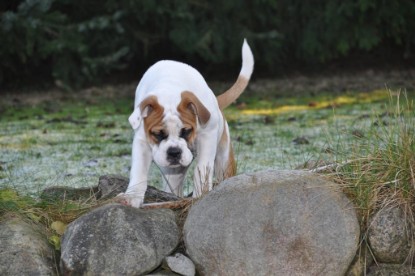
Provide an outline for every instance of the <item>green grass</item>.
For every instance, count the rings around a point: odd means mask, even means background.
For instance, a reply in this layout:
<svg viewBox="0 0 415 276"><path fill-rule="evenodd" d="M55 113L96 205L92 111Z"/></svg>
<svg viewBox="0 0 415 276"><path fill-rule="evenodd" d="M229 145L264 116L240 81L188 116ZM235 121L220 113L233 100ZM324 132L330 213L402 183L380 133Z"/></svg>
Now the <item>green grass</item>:
<svg viewBox="0 0 415 276"><path fill-rule="evenodd" d="M357 127L365 130L364 136L348 141L340 141L340 151L336 156L337 162L345 164L339 167L334 177L344 185L346 191L354 200L361 213L367 215L363 223L367 223L368 215L379 209L391 204L400 206L407 210L413 209L415 192L415 111L412 100L407 98L406 94L391 97L385 112L380 116L375 114L369 119L369 124L361 122ZM412 211L409 216L413 216Z"/></svg>
<svg viewBox="0 0 415 276"><path fill-rule="evenodd" d="M311 168L325 164L339 164L336 171L327 175L339 184L356 205L364 229L371 214L385 204L400 204L413 211L415 154L414 131L414 110L411 98L397 98L396 93L377 90L369 93L345 93L341 98L338 94L322 93L318 96L288 96L272 99L272 91L262 92L264 99L249 93L240 99L238 103L225 111L230 126L231 136L238 164L238 173L251 172L272 168L277 169ZM132 132L127 120L133 101L126 97L76 100L72 98L59 100L51 107L50 102L31 105L19 105L16 109L1 105L0 131L0 216L7 212L17 212L48 227L50 241L58 248L59 233L52 227L52 223L64 225L101 203L92 197L86 200L47 200L39 198L41 191L51 186L90 187L97 185L99 176L109 174L129 175ZM150 173L150 184L161 188L161 176L154 166ZM187 179L185 193L191 192L191 174Z"/></svg>
<svg viewBox="0 0 415 276"><path fill-rule="evenodd" d="M127 176L129 172L132 132L127 120L132 103L131 99L126 97L104 98L82 98L77 101L76 96L61 99L56 101L48 100L35 105L19 105L15 108L4 108L0 121L0 141L1 153L0 187L10 187L35 195L48 186L65 185L76 187L86 187L96 185L100 174L119 174ZM239 164L239 173L256 171L271 168L294 168L312 159L321 159L326 160L330 158L327 138L329 133L341 132L352 127L359 116L367 114L369 109L377 110L378 115L384 112L384 104L389 94L385 91L374 91L370 93L347 93L341 97L327 93L316 96L303 96L282 97L272 101L272 91L259 91L253 96L250 92L238 102L246 102L242 110L238 103L225 111L230 127L237 160ZM160 177L156 168L152 168L151 184L160 187ZM303 136L309 143L295 144L292 140ZM340 135L347 141L354 138L348 130ZM265 100L257 100L261 95ZM188 180L187 186L191 186Z"/></svg>

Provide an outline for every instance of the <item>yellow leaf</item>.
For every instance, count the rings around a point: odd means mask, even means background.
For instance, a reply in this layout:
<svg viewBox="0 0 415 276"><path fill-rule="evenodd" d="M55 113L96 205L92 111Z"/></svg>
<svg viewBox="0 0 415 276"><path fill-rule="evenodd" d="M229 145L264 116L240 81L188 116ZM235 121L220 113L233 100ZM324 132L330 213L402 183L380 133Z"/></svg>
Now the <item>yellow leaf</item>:
<svg viewBox="0 0 415 276"><path fill-rule="evenodd" d="M61 245L60 238L60 237L56 235L52 235L54 236L49 237L49 242L54 246L55 250L60 250Z"/></svg>
<svg viewBox="0 0 415 276"><path fill-rule="evenodd" d="M63 233L64 233L67 226L68 225L60 221L54 221L51 225L50 227L59 235L63 235Z"/></svg>

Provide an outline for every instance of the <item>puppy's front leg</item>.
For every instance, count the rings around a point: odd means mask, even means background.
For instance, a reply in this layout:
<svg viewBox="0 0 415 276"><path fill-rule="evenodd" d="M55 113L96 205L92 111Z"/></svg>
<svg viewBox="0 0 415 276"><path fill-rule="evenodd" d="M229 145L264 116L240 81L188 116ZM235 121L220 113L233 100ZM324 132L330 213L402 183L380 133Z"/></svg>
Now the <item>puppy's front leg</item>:
<svg viewBox="0 0 415 276"><path fill-rule="evenodd" d="M130 174L130 179L128 187L125 193L119 194L122 203L134 207L138 208L143 204L144 198L145 193L147 189L147 179L148 173L152 160L151 150L147 143L142 137L138 131L136 131L134 137L132 148L132 160Z"/></svg>
<svg viewBox="0 0 415 276"><path fill-rule="evenodd" d="M194 184L193 197L198 198L204 193L209 192L213 187L214 159L215 161L216 146L209 142L203 142L201 141L198 145L198 158L196 167L194 173Z"/></svg>
<svg viewBox="0 0 415 276"><path fill-rule="evenodd" d="M213 176L213 168L214 167L209 164L203 164L205 165L198 166L195 168L194 177L194 184L193 197L196 198L200 197L203 194L208 192L213 189L212 188Z"/></svg>

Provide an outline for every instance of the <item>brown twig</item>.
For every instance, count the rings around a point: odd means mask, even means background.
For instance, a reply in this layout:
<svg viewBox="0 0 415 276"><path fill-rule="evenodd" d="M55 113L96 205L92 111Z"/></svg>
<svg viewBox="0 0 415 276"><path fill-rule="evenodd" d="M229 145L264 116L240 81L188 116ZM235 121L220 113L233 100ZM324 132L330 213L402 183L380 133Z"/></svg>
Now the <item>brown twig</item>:
<svg viewBox="0 0 415 276"><path fill-rule="evenodd" d="M143 204L142 208L145 209L157 209L161 208L176 209L180 209L185 207L194 200L192 199L181 199L183 200L173 201L161 202L149 203Z"/></svg>

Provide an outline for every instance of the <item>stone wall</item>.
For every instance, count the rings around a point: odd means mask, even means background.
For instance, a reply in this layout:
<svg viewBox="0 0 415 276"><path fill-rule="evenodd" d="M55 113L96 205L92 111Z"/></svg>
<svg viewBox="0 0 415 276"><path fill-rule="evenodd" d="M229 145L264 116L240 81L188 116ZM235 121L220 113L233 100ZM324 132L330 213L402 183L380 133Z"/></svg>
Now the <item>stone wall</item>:
<svg viewBox="0 0 415 276"><path fill-rule="evenodd" d="M321 176L303 171L286 171L269 170L252 174L243 174L224 181L212 191L193 203L181 230L178 213L167 209L148 210L136 209L118 204L108 204L93 210L69 224L61 240L60 258L49 244L45 230L17 216L5 216L0 223L0 275L177 275L366 275L382 275L383 271L411 272L411 267L391 265L408 262L412 233L406 225L402 212L399 208L384 208L372 218L366 243L361 243L361 235L355 210L352 204L334 183ZM102 178L115 189L124 188L129 180L113 176L117 183L113 186L112 177ZM374 262L365 252L372 252L377 261L386 264L369 266ZM102 194L99 187L94 191ZM372 250L364 249L367 244ZM105 197L112 193L107 191Z"/></svg>

